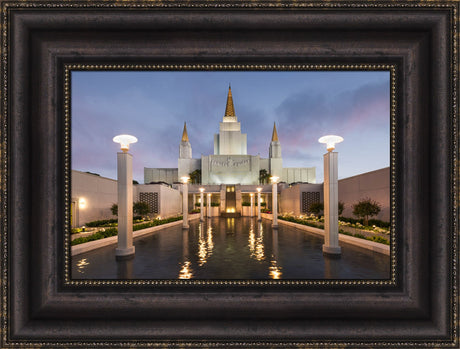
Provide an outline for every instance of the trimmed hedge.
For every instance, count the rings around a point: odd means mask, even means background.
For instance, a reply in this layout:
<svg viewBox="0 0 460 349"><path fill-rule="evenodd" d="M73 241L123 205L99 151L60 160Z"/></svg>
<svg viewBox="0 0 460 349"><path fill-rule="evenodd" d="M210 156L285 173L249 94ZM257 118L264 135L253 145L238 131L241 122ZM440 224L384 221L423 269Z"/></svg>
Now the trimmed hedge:
<svg viewBox="0 0 460 349"><path fill-rule="evenodd" d="M144 229L160 225L176 221L181 220L182 220L183 217L181 216L177 216L179 217L173 217L165 219L161 219L159 220L157 219L146 223L140 224L137 225L133 227L133 231L141 230Z"/></svg>
<svg viewBox="0 0 460 349"><path fill-rule="evenodd" d="M81 228L71 228L71 234L76 234L82 232L83 229Z"/></svg>
<svg viewBox="0 0 460 349"><path fill-rule="evenodd" d="M381 228L390 228L390 222L383 221L375 219L369 219L368 222L369 226L373 226L374 225ZM362 219L357 219L339 216L339 220L343 222L347 222L352 224L361 223L359 224L364 224L364 220Z"/></svg>
<svg viewBox="0 0 460 349"><path fill-rule="evenodd" d="M279 219L296 223L312 227L317 228L324 229L324 225L311 222L308 221L308 220L296 218L291 216L278 216L278 220Z"/></svg>
<svg viewBox="0 0 460 349"><path fill-rule="evenodd" d="M86 227L95 227L112 226L116 226L118 223L118 218L114 218L116 219L97 220L86 223ZM140 221L142 220L142 216L134 216L133 219L133 221Z"/></svg>
<svg viewBox="0 0 460 349"><path fill-rule="evenodd" d="M99 231L89 236L76 238L72 242L71 240L71 245L77 245L79 244L97 240L117 235L118 231L117 228L107 228L109 229L105 229L105 231Z"/></svg>

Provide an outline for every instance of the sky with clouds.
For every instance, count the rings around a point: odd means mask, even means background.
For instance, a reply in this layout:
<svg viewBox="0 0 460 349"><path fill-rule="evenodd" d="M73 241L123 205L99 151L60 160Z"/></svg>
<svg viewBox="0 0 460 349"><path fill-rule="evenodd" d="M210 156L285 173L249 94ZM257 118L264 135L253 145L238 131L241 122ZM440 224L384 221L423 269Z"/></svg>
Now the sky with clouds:
<svg viewBox="0 0 460 349"><path fill-rule="evenodd" d="M344 142L337 145L335 150L339 152L339 178L344 178L389 166L390 152L390 73L386 71L327 71L259 72L227 71L223 72L109 71L102 72L88 71L73 71L71 79L71 89L72 169L97 173L105 177L116 179L116 154L120 146L112 141L115 135L128 133L137 136L138 143L131 145L130 152L133 156L133 178L143 183L143 167L159 167L176 168L183 125L186 121L194 159L213 153L213 139L219 128L225 109L228 87L231 83L235 112L241 124L242 132L247 134L249 154L267 158L273 127L275 121L282 149L283 167L316 167L317 183L323 182L323 155L326 151L324 144L318 143L318 138L327 134L336 134L344 137Z"/></svg>

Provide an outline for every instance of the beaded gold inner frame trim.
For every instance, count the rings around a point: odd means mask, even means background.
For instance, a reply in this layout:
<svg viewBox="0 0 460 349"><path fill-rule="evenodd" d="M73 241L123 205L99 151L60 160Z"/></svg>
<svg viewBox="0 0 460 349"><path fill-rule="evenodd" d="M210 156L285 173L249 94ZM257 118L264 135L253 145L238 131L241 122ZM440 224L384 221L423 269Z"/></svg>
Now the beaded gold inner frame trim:
<svg viewBox="0 0 460 349"><path fill-rule="evenodd" d="M2 1L1 88L1 278L1 347L8 347L222 347L438 347L455 348L459 346L458 291L458 150L458 1L239 1L59 1ZM287 66L297 69L322 69L343 64L351 69L363 69L367 65L387 66L392 72L392 146L392 279L360 284L349 281L295 281L291 284L274 284L269 280L256 285L250 280L237 284L183 281L172 280L132 284L128 281L77 282L69 279L68 266L69 172L69 117L64 96L69 70L74 69L121 69L126 66L154 69L178 70L182 67L223 70L233 65L233 58L242 69L280 70ZM104 52L105 43L101 31L120 33L120 18L134 43L144 29L156 34L159 26L165 33L183 30L174 39L182 46L172 53L169 39L161 41L161 54L147 41L149 52L135 46L135 59L125 53L126 61L114 60L120 41ZM262 43L271 42L262 33L272 30L282 53L263 45L247 49L244 43L255 35ZM229 48L217 50L215 27L224 38L237 38ZM201 28L194 51L183 38L197 28ZM311 44L310 29L320 38L311 48L303 49L301 39ZM82 55L94 37L100 45L87 56ZM334 34L354 49L343 46L326 33ZM46 160L34 172L32 167L40 160ZM225 26L236 30L228 37ZM78 44L70 33L83 38Z"/></svg>
<svg viewBox="0 0 460 349"><path fill-rule="evenodd" d="M65 214L65 243L64 248L65 274L64 278L66 285L82 286L134 285L153 285L157 286L166 285L206 285L221 286L238 285L242 286L249 285L318 285L351 286L362 285L387 286L396 284L396 258L395 251L396 247L395 230L396 225L395 200L395 177L396 163L394 153L395 149L396 111L396 66L387 64L315 64L311 65L295 64L202 64L176 65L134 64L130 65L122 64L65 64L64 88L65 142L66 181L65 188L66 201ZM72 280L70 276L71 263L70 228L70 205L71 197L70 186L71 142L70 138L71 130L71 71L142 71L150 71L390 71L390 77L390 177L390 198L391 220L390 243L391 248L390 257L390 278L385 280Z"/></svg>

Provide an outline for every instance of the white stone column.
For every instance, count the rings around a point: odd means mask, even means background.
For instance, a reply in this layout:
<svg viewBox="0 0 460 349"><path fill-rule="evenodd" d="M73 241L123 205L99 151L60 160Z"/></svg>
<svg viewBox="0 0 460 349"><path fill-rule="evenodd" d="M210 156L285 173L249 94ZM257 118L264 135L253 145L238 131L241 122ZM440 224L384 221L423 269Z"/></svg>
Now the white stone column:
<svg viewBox="0 0 460 349"><path fill-rule="evenodd" d="M250 217L251 217L255 216L253 215L254 201L254 194L252 193L250 193Z"/></svg>
<svg viewBox="0 0 460 349"><path fill-rule="evenodd" d="M333 255L341 255L341 248L338 243L338 152L329 152L324 155L324 215L325 213L324 219L325 241L323 247L323 253Z"/></svg>
<svg viewBox="0 0 460 349"><path fill-rule="evenodd" d="M261 221L261 194L259 189L257 198L258 206L257 204L258 210L258 221Z"/></svg>
<svg viewBox="0 0 460 349"><path fill-rule="evenodd" d="M210 218L212 217L211 206L211 193L208 193L207 196L207 217Z"/></svg>
<svg viewBox="0 0 460 349"><path fill-rule="evenodd" d="M126 152L117 152L117 165L118 201L118 245L115 252L116 258L121 258L134 255L135 251L135 247L133 245L133 200L132 165L132 155Z"/></svg>
<svg viewBox="0 0 460 349"><path fill-rule="evenodd" d="M189 228L188 219L188 185L185 181L185 183L183 183L183 223L183 229L187 229Z"/></svg>
<svg viewBox="0 0 460 349"><path fill-rule="evenodd" d="M200 221L201 221L205 220L203 218L203 198L204 200L203 192L204 191L200 190Z"/></svg>
<svg viewBox="0 0 460 349"><path fill-rule="evenodd" d="M272 227L274 228L278 228L278 218L277 220L278 212L277 193L277 183L275 182L273 182L272 187L272 212L273 216Z"/></svg>

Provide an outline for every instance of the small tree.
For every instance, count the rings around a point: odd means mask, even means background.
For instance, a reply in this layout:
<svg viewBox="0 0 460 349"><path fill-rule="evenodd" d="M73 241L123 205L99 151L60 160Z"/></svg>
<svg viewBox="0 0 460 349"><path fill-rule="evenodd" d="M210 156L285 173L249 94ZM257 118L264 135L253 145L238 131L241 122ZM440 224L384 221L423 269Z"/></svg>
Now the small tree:
<svg viewBox="0 0 460 349"><path fill-rule="evenodd" d="M318 217L322 210L323 212L324 210L324 204L322 203L318 202L310 205L309 212L316 214ZM344 203L340 201L338 203L338 215L340 216L342 213L344 209Z"/></svg>
<svg viewBox="0 0 460 349"><path fill-rule="evenodd" d="M358 217L364 219L364 225L368 225L368 218L377 215L381 210L379 203L369 198L363 198L365 199L361 199L358 203L353 205L353 214Z"/></svg>
<svg viewBox="0 0 460 349"><path fill-rule="evenodd" d="M192 184L200 184L201 182L201 170L197 169L190 173L189 174L190 180Z"/></svg>
<svg viewBox="0 0 460 349"><path fill-rule="evenodd" d="M338 204L338 215L341 216L343 212L345 204L344 206L344 203L341 201L339 201Z"/></svg>
<svg viewBox="0 0 460 349"><path fill-rule="evenodd" d="M110 209L111 211L114 216L118 216L118 206L117 204L113 204Z"/></svg>
<svg viewBox="0 0 460 349"><path fill-rule="evenodd" d="M268 183L269 179L270 179L271 175L266 169L261 169L259 172L259 180L260 184L264 184Z"/></svg>
<svg viewBox="0 0 460 349"><path fill-rule="evenodd" d="M309 212L310 212L318 216L318 218L320 214L324 209L324 207L323 203L317 202L316 203L312 203L309 208Z"/></svg>
<svg viewBox="0 0 460 349"><path fill-rule="evenodd" d="M149 207L147 203L143 202L137 202L133 204L133 212L137 214L143 216L147 215L149 212Z"/></svg>

